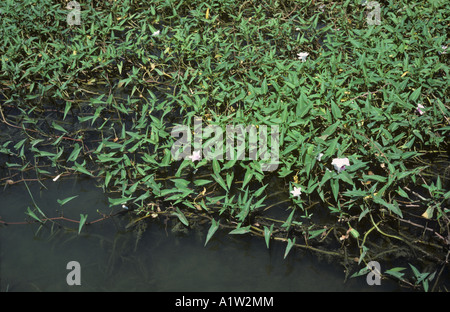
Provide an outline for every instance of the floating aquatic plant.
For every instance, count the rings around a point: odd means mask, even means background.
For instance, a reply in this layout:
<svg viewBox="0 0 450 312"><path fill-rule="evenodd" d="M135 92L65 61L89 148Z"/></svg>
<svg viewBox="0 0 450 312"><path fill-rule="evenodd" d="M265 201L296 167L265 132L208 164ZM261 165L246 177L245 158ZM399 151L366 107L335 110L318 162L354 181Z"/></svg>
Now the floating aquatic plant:
<svg viewBox="0 0 450 312"><path fill-rule="evenodd" d="M381 25L367 25L367 7L355 2L337 3L333 6L302 3L216 2L188 1L174 5L169 1L135 1L125 4L115 1L81 4L81 25L67 25L68 9L49 0L35 1L16 2L14 7L0 1L3 44L0 48L2 70L0 96L0 150L3 187L11 187L27 178L43 184L47 178L57 183L67 177L81 175L97 180L108 195L112 207L127 205L127 212L156 221L162 213L189 228L197 217L211 221L207 244L218 227L229 227L232 234L252 234L287 244L286 257L293 246L313 250L317 241L329 242L332 238L322 224L306 224L305 218L321 208L332 216L334 238L346 237L346 254L367 259L381 253L370 242L375 233L384 239L407 244L414 240L392 235L391 220L416 228L429 226L421 220L410 221L411 213L435 223L436 229L431 235L434 245L447 246L446 239L438 237L447 230L449 212L444 203L450 198L445 170L441 170L442 182L437 185L429 175L429 159L446 158L448 147L449 124L447 43L448 6L438 0L431 6L412 5L407 1L397 1L382 7ZM177 125L187 127L186 139L193 139L205 153L195 151L184 159L174 159L171 150L177 140L171 133ZM230 151L215 143L228 141L215 130L238 126L244 133ZM34 206L26 211L31 220L42 222L44 215ZM269 220L265 214L276 209L286 214L279 220ZM277 166L273 171L263 170L278 149ZM425 249L414 244L412 248L420 254L441 259ZM342 257L342 251L317 248L317 252ZM195 116L200 116L205 125L201 134L195 127ZM278 129L278 136L271 136L266 130L271 127ZM293 181L296 186L290 191L286 181ZM307 62L310 53L314 52L314 62ZM227 154L237 157L206 157ZM348 220L348 225L340 227L341 220ZM349 158L333 158L338 153Z"/></svg>

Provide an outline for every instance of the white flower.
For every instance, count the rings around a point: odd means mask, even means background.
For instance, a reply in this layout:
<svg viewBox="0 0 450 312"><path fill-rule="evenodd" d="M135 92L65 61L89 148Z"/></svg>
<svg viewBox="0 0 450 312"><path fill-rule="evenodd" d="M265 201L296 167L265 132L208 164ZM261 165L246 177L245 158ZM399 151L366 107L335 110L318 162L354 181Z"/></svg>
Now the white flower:
<svg viewBox="0 0 450 312"><path fill-rule="evenodd" d="M160 35L160 30L155 31L152 35L152 36L156 36Z"/></svg>
<svg viewBox="0 0 450 312"><path fill-rule="evenodd" d="M417 107L418 108L416 108L420 115L422 115L425 113L420 109L424 109L424 106L422 104L418 104Z"/></svg>
<svg viewBox="0 0 450 312"><path fill-rule="evenodd" d="M318 162L319 161L320 162L322 157L324 154L323 153L319 153L316 158Z"/></svg>
<svg viewBox="0 0 450 312"><path fill-rule="evenodd" d="M128 207L124 204L122 204L122 208L125 209L127 209L128 211Z"/></svg>
<svg viewBox="0 0 450 312"><path fill-rule="evenodd" d="M332 160L332 165L333 165L335 170L339 173L347 168L345 167L350 165L348 158L336 158Z"/></svg>
<svg viewBox="0 0 450 312"><path fill-rule="evenodd" d="M306 57L310 54L307 52L303 52L296 54L298 55L298 59L301 60L303 61L301 62L305 62L306 61Z"/></svg>
<svg viewBox="0 0 450 312"><path fill-rule="evenodd" d="M201 159L201 154L200 156L201 151L194 151L192 155L187 157L189 158L193 161L197 161Z"/></svg>
<svg viewBox="0 0 450 312"><path fill-rule="evenodd" d="M441 49L445 51L441 52L438 53L440 54L447 54L447 51L446 51L448 47L449 46L445 46L443 45L442 44Z"/></svg>
<svg viewBox="0 0 450 312"><path fill-rule="evenodd" d="M293 194L291 195L295 197L295 196L299 197L301 194L301 189L300 187L296 188L298 187L294 187L294 189L289 193Z"/></svg>

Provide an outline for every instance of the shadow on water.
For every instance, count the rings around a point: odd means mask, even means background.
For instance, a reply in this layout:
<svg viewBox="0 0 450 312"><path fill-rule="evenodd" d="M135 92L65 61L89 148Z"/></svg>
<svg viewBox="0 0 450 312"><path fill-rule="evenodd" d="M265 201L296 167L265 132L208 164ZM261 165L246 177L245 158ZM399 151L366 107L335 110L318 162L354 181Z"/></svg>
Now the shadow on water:
<svg viewBox="0 0 450 312"><path fill-rule="evenodd" d="M365 277L349 279L344 283L343 267L337 263L320 261L313 255L301 250L292 250L287 258L283 259L285 244L271 242L270 250L266 248L264 239L240 235L231 235L219 229L204 248L205 237L208 227L202 227L186 232L174 232L161 221L143 222L133 229L125 227L130 221L130 215L125 213L84 227L78 236L78 224L69 222L54 224L48 222L42 227L38 223L15 225L0 225L0 291L269 291L397 291L399 286L388 280L383 280L381 286L368 286ZM88 214L87 223L119 210L120 207L109 208L107 196L90 180L66 180L46 184L47 190L35 184L29 186L38 207L49 217L63 216L79 221L81 213ZM0 217L4 222L23 221L29 217L25 215L26 208L33 205L25 185L8 186L1 194ZM68 261L79 261L81 268L81 286L69 286L65 279L69 272L66 268ZM56 200L75 195L80 195L61 207Z"/></svg>

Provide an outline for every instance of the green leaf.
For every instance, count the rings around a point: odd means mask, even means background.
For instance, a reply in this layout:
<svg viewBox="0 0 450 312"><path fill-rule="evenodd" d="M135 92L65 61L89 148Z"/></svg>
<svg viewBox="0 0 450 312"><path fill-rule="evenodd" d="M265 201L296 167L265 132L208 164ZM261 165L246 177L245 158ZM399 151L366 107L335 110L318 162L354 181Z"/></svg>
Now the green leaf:
<svg viewBox="0 0 450 312"><path fill-rule="evenodd" d="M374 196L373 199L374 202L378 204L380 204L386 207L390 211L396 214L402 218L403 218L402 212L398 206L398 205L395 201L395 204L396 205L387 203L386 201L382 199L378 196Z"/></svg>
<svg viewBox="0 0 450 312"><path fill-rule="evenodd" d="M385 271L385 273L397 278L401 280L403 280L403 277L404 273L400 273L400 271L404 270L406 268L400 267L396 267Z"/></svg>
<svg viewBox="0 0 450 312"><path fill-rule="evenodd" d="M379 175L367 175L363 174L363 181L374 180L380 182L384 182L388 179L387 178Z"/></svg>
<svg viewBox="0 0 450 312"><path fill-rule="evenodd" d="M337 104L333 101L331 101L331 109L332 113L335 118L335 119L339 119L342 118L341 110L340 109Z"/></svg>
<svg viewBox="0 0 450 312"><path fill-rule="evenodd" d="M204 246L206 246L208 242L213 235L217 230L219 226L219 222L216 222L215 219L212 219L212 223L208 231L206 239Z"/></svg>
<svg viewBox="0 0 450 312"><path fill-rule="evenodd" d="M364 258L366 254L369 249L370 248L365 247L367 246L362 246L362 252L360 256L358 262L358 266Z"/></svg>
<svg viewBox="0 0 450 312"><path fill-rule="evenodd" d="M444 195L444 199L449 199L450 197L450 191L446 192Z"/></svg>
<svg viewBox="0 0 450 312"><path fill-rule="evenodd" d="M52 127L58 130L64 132L62 133L67 133L67 129L66 131L64 128L53 121L52 123Z"/></svg>
<svg viewBox="0 0 450 312"><path fill-rule="evenodd" d="M218 159L213 159L212 164L214 173L218 176L219 176L221 169L218 161L216 160Z"/></svg>
<svg viewBox="0 0 450 312"><path fill-rule="evenodd" d="M71 167L77 171L90 176L93 176L88 170L84 168L84 166L79 164L75 162L75 168Z"/></svg>
<svg viewBox="0 0 450 312"><path fill-rule="evenodd" d="M214 179L224 190L228 191L228 189L223 179L220 175L213 174L211 175Z"/></svg>
<svg viewBox="0 0 450 312"><path fill-rule="evenodd" d="M81 230L85 223L88 216L86 213L86 215L82 214L80 214L80 220L79 225L78 234L80 234Z"/></svg>
<svg viewBox="0 0 450 312"><path fill-rule="evenodd" d="M351 185L354 185L354 183L351 176L350 176L348 172L344 171L342 171L339 175L339 179L340 179L345 182Z"/></svg>
<svg viewBox="0 0 450 312"><path fill-rule="evenodd" d="M295 212L294 208L286 220L281 226L283 227L287 227L287 229L285 230L289 231L289 229L292 223L293 216Z"/></svg>
<svg viewBox="0 0 450 312"><path fill-rule="evenodd" d="M234 172L228 172L226 175L226 179L227 189L231 189L233 178L234 180Z"/></svg>
<svg viewBox="0 0 450 312"><path fill-rule="evenodd" d="M184 225L189 226L189 223L185 216L180 210L179 208L176 208L177 212L172 213L172 214L177 216L178 218Z"/></svg>
<svg viewBox="0 0 450 312"><path fill-rule="evenodd" d="M72 104L70 103L72 102L67 101L66 104L63 117L63 120L65 120L67 114L70 109Z"/></svg>
<svg viewBox="0 0 450 312"><path fill-rule="evenodd" d="M417 280L417 283L421 282L419 280L419 279L421 276L421 274L416 267L415 267L411 264L409 264Z"/></svg>
<svg viewBox="0 0 450 312"><path fill-rule="evenodd" d="M109 204L110 202L110 207L118 205L126 204L129 200L130 201L136 197L126 198L122 198L122 197L120 198L108 198Z"/></svg>
<svg viewBox="0 0 450 312"><path fill-rule="evenodd" d="M407 193L399 187L397 190L397 193L401 196L405 198L408 198L409 200L409 197Z"/></svg>
<svg viewBox="0 0 450 312"><path fill-rule="evenodd" d="M81 150L81 146L80 146L76 143L72 152L67 159L67 161L75 161L77 158Z"/></svg>
<svg viewBox="0 0 450 312"><path fill-rule="evenodd" d="M249 183L252 178L254 173L254 169L252 169L249 167L246 172L244 178L243 182L242 187L243 188Z"/></svg>
<svg viewBox="0 0 450 312"><path fill-rule="evenodd" d="M28 215L39 222L41 222L43 221L39 219L35 214L29 207L27 207L27 211L26 214Z"/></svg>
<svg viewBox="0 0 450 312"><path fill-rule="evenodd" d="M350 229L350 233L354 238L358 238L360 235L358 231L353 228Z"/></svg>
<svg viewBox="0 0 450 312"><path fill-rule="evenodd" d="M264 186L260 188L256 191L255 191L254 195L255 197L259 197L265 189L269 184L265 184Z"/></svg>
<svg viewBox="0 0 450 312"><path fill-rule="evenodd" d="M199 180L195 180L193 181L196 186L201 186L212 182L211 180L201 179L197 179Z"/></svg>
<svg viewBox="0 0 450 312"><path fill-rule="evenodd" d="M76 196L69 197L65 199L61 200L57 199L58 204L62 205L61 206L65 204L71 200L79 196L80 195L76 195Z"/></svg>
<svg viewBox="0 0 450 312"><path fill-rule="evenodd" d="M285 251L284 256L284 260L286 257L289 253L292 247L294 246L296 238L292 239L294 240L288 239L288 241Z"/></svg>
<svg viewBox="0 0 450 312"><path fill-rule="evenodd" d="M176 173L175 174L176 177L181 177L182 173L182 171L184 168L189 166L192 162L188 159L184 159L182 163L180 165Z"/></svg>
<svg viewBox="0 0 450 312"><path fill-rule="evenodd" d="M39 207L35 201L33 196L25 180L24 183L31 198L35 207L42 216L46 217L45 215Z"/></svg>
<svg viewBox="0 0 450 312"><path fill-rule="evenodd" d="M412 93L409 98L410 100L414 102L415 101L418 99L421 93L422 86L421 86L413 92Z"/></svg>
<svg viewBox="0 0 450 312"><path fill-rule="evenodd" d="M370 272L370 269L366 266L364 267L359 271L350 276L351 278L358 277L364 275L365 275Z"/></svg>
<svg viewBox="0 0 450 312"><path fill-rule="evenodd" d="M307 232L309 233L309 235L308 239L312 239L316 237L326 231L325 227L324 229L321 229Z"/></svg>
<svg viewBox="0 0 450 312"><path fill-rule="evenodd" d="M272 224L270 228L270 229L265 226L264 227L264 235L267 248L269 248L270 237L271 237L273 230L274 224Z"/></svg>
<svg viewBox="0 0 450 312"><path fill-rule="evenodd" d="M229 232L229 234L244 234L250 232L250 226L246 226L248 227L239 227Z"/></svg>
<svg viewBox="0 0 450 312"><path fill-rule="evenodd" d="M330 185L332 190L333 196L334 194L334 199L337 201L338 196L339 192L339 180L337 179L335 179L330 181Z"/></svg>
<svg viewBox="0 0 450 312"><path fill-rule="evenodd" d="M106 172L105 181L105 188L107 188L111 178L112 178L112 176L111 172L107 171L109 172Z"/></svg>

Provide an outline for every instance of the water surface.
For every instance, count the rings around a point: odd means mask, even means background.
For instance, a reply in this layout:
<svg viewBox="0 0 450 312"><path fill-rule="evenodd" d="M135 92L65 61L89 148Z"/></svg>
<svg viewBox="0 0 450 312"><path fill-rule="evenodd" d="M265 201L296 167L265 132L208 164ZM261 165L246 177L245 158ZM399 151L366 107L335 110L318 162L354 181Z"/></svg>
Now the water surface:
<svg viewBox="0 0 450 312"><path fill-rule="evenodd" d="M394 291L399 289L393 281L383 280L381 286L368 286L364 277L349 279L344 284L345 274L341 265L324 260L302 250L292 250L284 260L285 243L271 242L271 248L267 249L263 238L240 235L230 235L219 229L204 248L205 235L209 226L186 233L174 233L163 223L164 219L145 223L146 229L139 234L136 228L125 228L132 218L128 213L86 226L78 233L78 223L57 222L70 228L63 229L48 221L44 227L36 223L30 224L0 226L0 291L205 291L259 291L272 292L287 291ZM37 184L28 184L38 207L49 217L63 216L79 221L81 213L88 214L87 222L91 222L107 214L121 211L121 207L109 207L107 197L93 180L70 179L56 182L43 182L47 189ZM0 219L9 222L23 221L30 218L24 214L28 206L33 208L33 203L24 184L7 186L0 194ZM79 261L81 269L81 286L69 286L65 280L69 271L66 266L69 261ZM57 200L80 195L63 206L58 205Z"/></svg>

